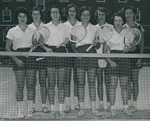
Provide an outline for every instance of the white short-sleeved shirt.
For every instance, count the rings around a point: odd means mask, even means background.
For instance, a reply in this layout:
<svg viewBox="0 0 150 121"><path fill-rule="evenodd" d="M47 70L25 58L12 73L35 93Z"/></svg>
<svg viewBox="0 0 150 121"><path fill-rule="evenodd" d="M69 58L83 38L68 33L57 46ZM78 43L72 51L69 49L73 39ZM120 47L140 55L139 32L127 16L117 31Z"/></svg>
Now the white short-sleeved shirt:
<svg viewBox="0 0 150 121"><path fill-rule="evenodd" d="M70 20L67 21L64 23L66 26L67 24L70 30L74 27L78 25L81 25L81 21L80 23L77 19L75 25L73 27L71 24L69 21Z"/></svg>
<svg viewBox="0 0 150 121"><path fill-rule="evenodd" d="M137 28L142 32L144 32L145 31L143 27L138 23L135 21L132 26L131 28L127 23L123 25L123 28L131 29L132 28Z"/></svg>
<svg viewBox="0 0 150 121"><path fill-rule="evenodd" d="M35 30L38 28L34 25L33 21L32 23L28 25L30 27ZM41 26L45 26L45 24L41 22L39 26L40 27Z"/></svg>
<svg viewBox="0 0 150 121"><path fill-rule="evenodd" d="M12 44L13 42L12 48L13 50L17 50L19 48L26 48L31 47L32 43L32 37L34 33L34 30L30 27L28 25L26 29L24 33L18 25L14 27L9 30L6 36L6 38L7 38L13 41Z"/></svg>
<svg viewBox="0 0 150 121"><path fill-rule="evenodd" d="M46 43L47 45L52 46L57 46L61 44L61 43L65 41L65 40L68 36L69 29L68 25L66 25L62 23L61 23L56 26L51 22L50 22L45 25L45 26L49 28L50 32L50 36L47 42Z"/></svg>
<svg viewBox="0 0 150 121"><path fill-rule="evenodd" d="M72 28L76 26L81 25L81 21L80 23L77 19L75 25L73 27L71 24L69 21L69 20L64 23L64 24L68 26L69 29L68 38L72 38L70 36L72 35L70 33Z"/></svg>
<svg viewBox="0 0 150 121"><path fill-rule="evenodd" d="M107 66L107 63L105 59L99 59L98 62L99 67L104 68ZM99 29L97 30L101 29L102 31L102 26L108 26L113 30L114 30L114 26L110 24L106 23L104 25L100 26L99 23L95 26ZM97 49L97 53L103 53L103 45L102 43L99 49Z"/></svg>
<svg viewBox="0 0 150 121"><path fill-rule="evenodd" d="M84 39L76 44L76 47L81 46L87 44L93 44L94 38L95 40L95 36L97 29L97 27L96 26L91 24L90 22L86 28L87 30L87 34Z"/></svg>
<svg viewBox="0 0 150 121"><path fill-rule="evenodd" d="M101 26L98 24L95 26L99 29L103 29L100 27L104 26L108 26L113 30L114 30L114 26L110 24L106 23L105 24ZM101 46L98 50L97 48L97 53L102 53L103 45L102 43Z"/></svg>
<svg viewBox="0 0 150 121"><path fill-rule="evenodd" d="M121 32L121 33L116 32L115 29L112 33L111 31L112 36L108 42L107 40L107 43L109 47L110 50L116 50L123 51L125 46L124 42L124 38L128 30L127 29L123 29ZM107 33L106 36L107 38Z"/></svg>

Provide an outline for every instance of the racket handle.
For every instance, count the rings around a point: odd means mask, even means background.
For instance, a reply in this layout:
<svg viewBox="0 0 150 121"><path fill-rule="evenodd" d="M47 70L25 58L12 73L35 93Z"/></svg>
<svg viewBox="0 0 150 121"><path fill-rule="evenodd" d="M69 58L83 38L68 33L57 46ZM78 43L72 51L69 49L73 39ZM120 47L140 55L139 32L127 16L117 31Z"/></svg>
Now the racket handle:
<svg viewBox="0 0 150 121"><path fill-rule="evenodd" d="M32 46L30 50L28 51L31 52L36 49L36 46Z"/></svg>
<svg viewBox="0 0 150 121"><path fill-rule="evenodd" d="M90 45L86 50L87 53L93 46L94 45Z"/></svg>
<svg viewBox="0 0 150 121"><path fill-rule="evenodd" d="M36 61L39 61L44 59L44 57L40 57L42 58L37 58Z"/></svg>

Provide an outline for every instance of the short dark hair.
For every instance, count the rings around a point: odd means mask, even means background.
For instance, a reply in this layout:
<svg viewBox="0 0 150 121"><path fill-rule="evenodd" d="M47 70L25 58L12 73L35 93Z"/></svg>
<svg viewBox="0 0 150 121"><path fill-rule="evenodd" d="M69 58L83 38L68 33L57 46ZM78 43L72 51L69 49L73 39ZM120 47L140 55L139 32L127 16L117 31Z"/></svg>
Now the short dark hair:
<svg viewBox="0 0 150 121"><path fill-rule="evenodd" d="M74 4L69 4L67 7L67 12L66 10L68 16L68 12L70 8L74 7L77 13L77 16L79 14L79 10L77 6Z"/></svg>
<svg viewBox="0 0 150 121"><path fill-rule="evenodd" d="M91 15L92 10L91 12L91 7L87 6L83 6L82 8L81 6L80 13L80 17L81 15L84 11L88 10L90 13Z"/></svg>
<svg viewBox="0 0 150 121"><path fill-rule="evenodd" d="M41 20L43 17L43 13L40 7L35 6L35 7L32 8L30 12L30 15L33 22L32 16L32 12L35 11L39 11L41 16Z"/></svg>
<svg viewBox="0 0 150 121"><path fill-rule="evenodd" d="M49 10L48 13L49 18L50 17L51 9L54 8L58 8L61 16L62 13L59 6L57 5L52 5Z"/></svg>
<svg viewBox="0 0 150 121"><path fill-rule="evenodd" d="M29 17L29 13L27 8L23 7L18 7L15 12L15 17L18 23L18 15L21 13L23 13L27 15L27 19Z"/></svg>
<svg viewBox="0 0 150 121"><path fill-rule="evenodd" d="M126 22L125 15L124 15L122 10L120 10L116 13L114 13L113 18L113 23L114 21L115 16L121 17L124 23Z"/></svg>
<svg viewBox="0 0 150 121"><path fill-rule="evenodd" d="M131 9L132 10L134 14L136 14L136 10L135 7L131 6L126 6L123 8L123 12L125 15L125 11L128 9Z"/></svg>
<svg viewBox="0 0 150 121"><path fill-rule="evenodd" d="M95 12L95 17L98 21L98 11L103 12L104 12L106 16L106 21L108 18L108 13L106 9L107 8L101 7L97 7L97 10Z"/></svg>

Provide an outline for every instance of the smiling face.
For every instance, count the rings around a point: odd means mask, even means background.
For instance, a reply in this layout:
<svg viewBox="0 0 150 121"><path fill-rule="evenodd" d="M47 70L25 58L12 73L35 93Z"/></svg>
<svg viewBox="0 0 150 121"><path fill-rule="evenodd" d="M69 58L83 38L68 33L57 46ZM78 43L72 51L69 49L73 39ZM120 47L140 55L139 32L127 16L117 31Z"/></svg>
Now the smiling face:
<svg viewBox="0 0 150 121"><path fill-rule="evenodd" d="M50 14L50 15L52 19L52 20L57 21L59 20L60 16L60 12L59 8L52 8Z"/></svg>
<svg viewBox="0 0 150 121"><path fill-rule="evenodd" d="M81 14L81 19L82 23L88 23L90 19L90 11L88 10L84 10Z"/></svg>
<svg viewBox="0 0 150 121"><path fill-rule="evenodd" d="M72 7L68 9L68 17L71 19L75 19L77 14L77 12L75 8L76 7Z"/></svg>
<svg viewBox="0 0 150 121"><path fill-rule="evenodd" d="M103 22L105 22L106 18L106 13L101 11L97 11L97 13L98 21Z"/></svg>
<svg viewBox="0 0 150 121"><path fill-rule="evenodd" d="M18 16L18 23L23 25L27 23L27 15L24 13L19 13Z"/></svg>
<svg viewBox="0 0 150 121"><path fill-rule="evenodd" d="M34 10L32 13L33 22L34 21L41 21L41 15L39 10Z"/></svg>
<svg viewBox="0 0 150 121"><path fill-rule="evenodd" d="M135 14L132 9L126 9L125 12L125 16L127 21L134 20Z"/></svg>

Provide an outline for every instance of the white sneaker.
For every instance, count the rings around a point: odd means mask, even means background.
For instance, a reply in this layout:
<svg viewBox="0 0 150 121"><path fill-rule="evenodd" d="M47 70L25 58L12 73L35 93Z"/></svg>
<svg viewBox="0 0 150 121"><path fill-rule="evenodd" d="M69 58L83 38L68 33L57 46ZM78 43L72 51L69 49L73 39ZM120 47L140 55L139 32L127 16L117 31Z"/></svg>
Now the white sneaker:
<svg viewBox="0 0 150 121"><path fill-rule="evenodd" d="M24 113L23 112L19 112L18 115L17 119L18 118L24 118Z"/></svg>
<svg viewBox="0 0 150 121"><path fill-rule="evenodd" d="M98 117L98 116L102 116L101 112L97 110L92 110L92 114L93 114Z"/></svg>
<svg viewBox="0 0 150 121"><path fill-rule="evenodd" d="M133 113L137 112L137 107L135 106L131 106L130 109L131 112Z"/></svg>
<svg viewBox="0 0 150 121"><path fill-rule="evenodd" d="M104 109L103 105L100 104L97 109L99 111L103 111Z"/></svg>
<svg viewBox="0 0 150 121"><path fill-rule="evenodd" d="M86 114L85 113L84 109L80 109L78 113L79 118L80 117L82 117Z"/></svg>
<svg viewBox="0 0 150 121"><path fill-rule="evenodd" d="M132 114L130 110L128 109L130 108L124 108L123 111L127 116L132 116Z"/></svg>
<svg viewBox="0 0 150 121"><path fill-rule="evenodd" d="M68 105L66 106L65 107L64 112L67 113L69 113L71 111L71 107Z"/></svg>
<svg viewBox="0 0 150 121"><path fill-rule="evenodd" d="M111 112L111 106L109 106L111 105L107 106L107 111L110 112Z"/></svg>
<svg viewBox="0 0 150 121"><path fill-rule="evenodd" d="M80 105L75 105L75 110L79 110L78 111L80 110Z"/></svg>
<svg viewBox="0 0 150 121"><path fill-rule="evenodd" d="M33 116L33 111L28 111L27 118L28 116L28 118Z"/></svg>
<svg viewBox="0 0 150 121"><path fill-rule="evenodd" d="M64 116L66 116L64 111L59 111L59 117L64 118L66 117Z"/></svg>
<svg viewBox="0 0 150 121"><path fill-rule="evenodd" d="M115 109L111 109L110 113L111 111L111 116L114 117L116 116L116 110Z"/></svg>
<svg viewBox="0 0 150 121"><path fill-rule="evenodd" d="M47 106L43 106L42 109L43 114L44 113L48 113L48 107Z"/></svg>

